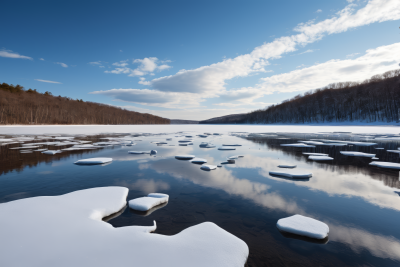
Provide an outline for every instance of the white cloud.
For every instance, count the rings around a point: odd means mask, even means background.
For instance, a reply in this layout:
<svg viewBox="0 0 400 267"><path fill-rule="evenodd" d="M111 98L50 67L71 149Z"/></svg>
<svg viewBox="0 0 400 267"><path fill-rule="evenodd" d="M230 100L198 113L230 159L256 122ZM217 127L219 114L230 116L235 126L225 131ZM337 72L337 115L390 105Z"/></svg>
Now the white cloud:
<svg viewBox="0 0 400 267"><path fill-rule="evenodd" d="M251 90L257 89L265 94L270 94L274 92L289 92L302 91L324 87L330 83L350 81L362 81L369 78L373 75L383 73L390 70L397 69L400 61L400 43L389 45L367 50L366 54L355 59L337 60L333 59L324 63L314 65L310 67L292 71L288 73L281 74L261 79L263 82Z"/></svg>
<svg viewBox="0 0 400 267"><path fill-rule="evenodd" d="M35 79L36 81L48 83L61 84L61 82L51 81L49 80Z"/></svg>
<svg viewBox="0 0 400 267"><path fill-rule="evenodd" d="M39 58L39 60L44 61L44 59L43 58Z"/></svg>
<svg viewBox="0 0 400 267"><path fill-rule="evenodd" d="M144 85L149 85L152 83L150 81L146 81L144 77L140 77L140 81L137 83Z"/></svg>
<svg viewBox="0 0 400 267"><path fill-rule="evenodd" d="M315 12L317 13L321 13L322 11L323 10L319 9Z"/></svg>
<svg viewBox="0 0 400 267"><path fill-rule="evenodd" d="M360 54L361 53L353 53L345 56L348 58L353 57Z"/></svg>
<svg viewBox="0 0 400 267"><path fill-rule="evenodd" d="M96 66L94 65L102 65L101 61L98 61L94 62L89 62L88 64Z"/></svg>
<svg viewBox="0 0 400 267"><path fill-rule="evenodd" d="M0 57L12 58L16 58L25 59L34 60L30 57L21 55L17 53L13 52L10 50L1 50L0 53Z"/></svg>
<svg viewBox="0 0 400 267"><path fill-rule="evenodd" d="M310 49L307 50L298 54L299 55L308 53L312 53L316 50Z"/></svg>
<svg viewBox="0 0 400 267"><path fill-rule="evenodd" d="M134 69L127 67L129 65L128 60L126 60L118 62L111 64L118 67L113 70L109 71L105 71L105 73L123 74L127 74L131 77L138 76L150 75L154 75L153 71L161 71L166 70L171 68L173 67L162 63L166 63L170 62L169 60L161 61L157 60L159 59L155 57L150 57L148 58L140 59L136 59L131 63L135 64L139 64L139 66L138 67ZM158 65L159 61L162 65ZM138 83L142 84L141 82Z"/></svg>
<svg viewBox="0 0 400 267"><path fill-rule="evenodd" d="M67 64L61 62L57 62L54 64L58 64L65 68L69 67L68 66Z"/></svg>
<svg viewBox="0 0 400 267"><path fill-rule="evenodd" d="M317 23L311 22L299 24L294 30L300 33L296 35L278 38L271 42L255 48L250 54L241 55L232 59L226 59L221 62L191 70L182 70L174 75L157 78L152 81L152 87L160 91L175 92L184 92L201 93L209 96L214 95L225 90L226 81L236 77L245 77L255 72L264 71L263 67L269 64L267 60L279 58L286 53L295 51L298 46L302 46L319 40L326 35L343 32L357 27L373 23L400 19L400 1L396 0L371 0L363 7L358 10L354 10L355 6L353 3L349 5L339 12L333 17Z"/></svg>

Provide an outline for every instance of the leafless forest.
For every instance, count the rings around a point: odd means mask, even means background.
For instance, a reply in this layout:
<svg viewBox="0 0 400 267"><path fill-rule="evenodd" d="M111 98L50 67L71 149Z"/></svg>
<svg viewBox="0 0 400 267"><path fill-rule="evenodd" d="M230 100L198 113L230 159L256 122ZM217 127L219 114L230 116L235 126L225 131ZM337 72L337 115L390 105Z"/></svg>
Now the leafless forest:
<svg viewBox="0 0 400 267"><path fill-rule="evenodd" d="M227 120L222 119L210 122L203 121L199 123L260 123L264 124L283 123L309 123L357 121L372 122L391 122L399 120L400 96L400 70L393 70L380 75L376 75L360 83L356 82L343 82L331 84L322 89L318 89L307 92L303 95L298 95L291 99L286 100L279 104L270 106L265 109L256 110L245 115L239 116L234 120L232 117Z"/></svg>
<svg viewBox="0 0 400 267"><path fill-rule="evenodd" d="M171 120L148 114L144 114L115 107L103 104L90 102L85 102L81 100L74 100L68 97L54 96L49 92L41 93L31 89L26 90L20 85L15 86L2 83L0 86L0 124L169 124Z"/></svg>

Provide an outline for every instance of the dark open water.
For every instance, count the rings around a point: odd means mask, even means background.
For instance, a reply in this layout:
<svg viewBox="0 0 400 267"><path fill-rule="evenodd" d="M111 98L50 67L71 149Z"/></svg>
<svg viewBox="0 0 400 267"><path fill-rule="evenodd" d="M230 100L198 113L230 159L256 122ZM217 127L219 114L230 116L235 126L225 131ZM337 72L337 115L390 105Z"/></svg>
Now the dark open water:
<svg viewBox="0 0 400 267"><path fill-rule="evenodd" d="M0 202L6 202L23 198L46 195L59 195L82 189L105 186L124 186L130 189L128 200L154 192L168 193L171 199L168 204L148 215L135 212L127 208L117 217L108 221L116 227L131 225L152 225L153 220L157 221L157 233L168 235L176 234L188 227L207 221L213 222L246 242L251 250L247 266L400 266L400 196L394 191L400 191L399 172L369 166L370 158L344 157L339 150L353 150L376 154L383 161L399 162L399 156L385 151L378 151L371 147L346 146L342 147L290 148L278 146L283 143L292 143L298 140L265 138L247 139L224 135L205 138L194 138L194 146L180 147L174 134L173 135L141 136L135 147L117 146L94 151L78 152L66 152L54 155L44 155L38 152L23 154L8 148L19 145L0 146ZM276 220L299 213L328 223L330 230L329 238L326 244L316 243L281 234L276 227ZM200 166L189 162L176 160L174 156L180 154L192 154L208 160L208 164L220 164L227 156L245 155L234 163L209 172L200 170ZM308 180L297 181L269 176L268 171L277 170L278 164L296 164L298 169L311 171L314 176ZM112 157L114 162L103 166L77 166L72 163L78 159L92 157ZM198 147L201 141L212 141L217 147L225 143L242 143L235 151L220 151L216 148L208 149ZM300 152L327 153L336 159L332 162L320 163L307 160ZM148 155L131 155L126 151L155 149L159 152L155 157ZM168 141L169 145L157 146L149 141L163 141L172 136L174 141ZM377 146L396 150L399 143L384 143ZM77 139L96 141L98 137Z"/></svg>

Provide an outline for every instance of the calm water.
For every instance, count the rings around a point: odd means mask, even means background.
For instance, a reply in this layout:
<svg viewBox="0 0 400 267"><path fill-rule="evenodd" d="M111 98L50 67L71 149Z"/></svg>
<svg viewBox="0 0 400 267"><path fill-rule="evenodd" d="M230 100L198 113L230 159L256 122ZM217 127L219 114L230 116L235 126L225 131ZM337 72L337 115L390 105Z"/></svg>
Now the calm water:
<svg viewBox="0 0 400 267"><path fill-rule="evenodd" d="M124 186L130 189L128 200L155 191L170 194L170 203L149 214L137 213L127 207L118 217L108 219L116 228L131 225L152 225L153 220L157 221L157 233L168 235L176 234L188 227L207 221L213 222L246 242L251 250L247 266L398 266L400 262L400 196L395 191L400 191L399 172L369 166L370 159L340 155L339 150L348 150L375 153L383 161L399 162L399 155L377 150L371 147L346 146L342 147L293 148L281 147L281 143L293 143L298 139L262 138L248 139L224 135L205 138L194 138L194 145L185 147L177 145L179 138L172 135L135 136L137 146L116 146L94 151L80 152L65 152L55 155L44 155L38 152L23 154L8 148L16 145L0 146L0 202L6 202L23 198L46 195L59 195L82 189L105 186ZM299 213L320 220L328 224L330 228L329 238L326 243L316 243L296 237L281 234L276 227L276 220ZM208 164L219 164L229 156L245 155L233 164L226 164L214 171L202 171L199 165L177 160L173 157L179 154L192 154L208 160ZM268 171L278 170L278 164L296 164L298 170L309 170L314 176L308 180L293 180L269 176ZM91 157L113 157L113 163L101 166L77 166L72 163L77 160ZM336 159L332 162L320 163L307 160L300 152L327 153ZM238 143L242 145L234 151L220 151L216 148L208 149L198 147L202 141L209 141L218 146L228 143ZM131 150L152 150L158 150L157 156L127 154ZM400 144L387 142L376 146L395 150ZM157 146L150 141L162 141L172 137L174 141L168 141L168 145ZM79 139L97 141L98 137Z"/></svg>

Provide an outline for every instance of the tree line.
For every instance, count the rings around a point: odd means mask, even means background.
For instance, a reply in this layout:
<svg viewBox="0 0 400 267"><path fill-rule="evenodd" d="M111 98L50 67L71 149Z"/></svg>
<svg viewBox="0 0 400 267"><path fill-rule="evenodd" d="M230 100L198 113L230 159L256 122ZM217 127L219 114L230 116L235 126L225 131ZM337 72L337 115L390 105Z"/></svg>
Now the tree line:
<svg viewBox="0 0 400 267"><path fill-rule="evenodd" d="M76 99L76 100L67 97L57 96L53 96L51 92L40 93L35 89L31 89L25 90L23 86L4 83L0 85L0 124L170 124L170 120L157 116L126 110L118 107Z"/></svg>
<svg viewBox="0 0 400 267"><path fill-rule="evenodd" d="M211 123L259 123L263 124L286 123L310 123L333 122L353 122L357 121L370 122L391 122L399 120L400 96L400 70L392 70L379 75L375 75L368 79L362 82L342 82L330 84L326 87L306 92L302 95L300 94L279 104L270 106L264 109L257 110L249 113L244 116L237 117L233 122L231 117L229 121L222 119Z"/></svg>

